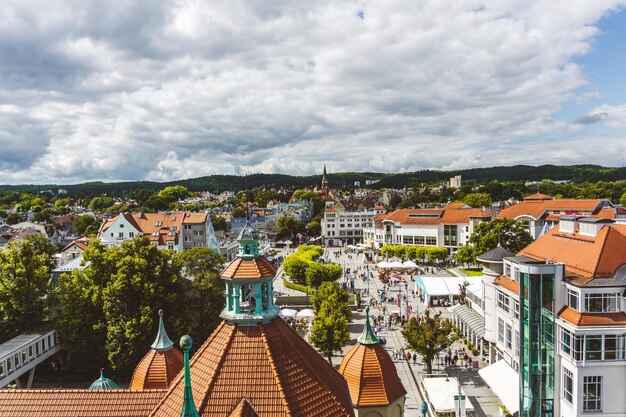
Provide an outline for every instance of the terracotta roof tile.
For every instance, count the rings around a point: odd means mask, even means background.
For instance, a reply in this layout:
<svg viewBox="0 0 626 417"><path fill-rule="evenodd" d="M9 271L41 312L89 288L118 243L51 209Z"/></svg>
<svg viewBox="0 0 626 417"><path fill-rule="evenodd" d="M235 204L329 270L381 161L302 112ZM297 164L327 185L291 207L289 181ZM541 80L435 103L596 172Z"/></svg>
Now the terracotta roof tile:
<svg viewBox="0 0 626 417"><path fill-rule="evenodd" d="M460 208L452 203L445 207L440 209L400 209L388 214L379 214L374 217L374 221L392 221L396 223L405 224L434 225L443 223L448 224L468 223L471 217L492 217L489 213L480 209L470 208Z"/></svg>
<svg viewBox="0 0 626 417"><path fill-rule="evenodd" d="M568 199L557 199L553 200L526 200L506 208L499 212L496 217L503 218L515 219L521 216L526 215L530 216L536 219L542 218L548 211L559 211L559 215L582 213L586 213L591 214L597 212L600 208L600 204L607 201L606 199L590 199L586 200Z"/></svg>
<svg viewBox="0 0 626 417"><path fill-rule="evenodd" d="M243 398L235 408L229 415L228 417L259 417L257 413L247 399Z"/></svg>
<svg viewBox="0 0 626 417"><path fill-rule="evenodd" d="M276 273L276 268L264 257L260 257L253 259L246 259L237 257L231 261L227 267L219 275L224 278L235 279L252 279L270 277L274 276Z"/></svg>
<svg viewBox="0 0 626 417"><path fill-rule="evenodd" d="M167 389L173 380L183 367L183 353L174 347L165 351L159 351L152 349L145 355L136 367L133 373L130 385L130 389L134 390L157 389Z"/></svg>
<svg viewBox="0 0 626 417"><path fill-rule="evenodd" d="M554 197L549 195L544 194L537 192L538 193L531 194L524 197L524 200L528 201L533 200L554 200Z"/></svg>
<svg viewBox="0 0 626 417"><path fill-rule="evenodd" d="M190 369L194 402L200 415L204 417L218 417L228 416L244 397L250 402L260 416L321 416L353 416L348 389L344 380L317 352L280 319L274 319L270 323L253 326L240 326L223 321L191 359ZM172 384L167 394L150 415L154 417L170 417L180 413L183 396L184 380L180 374Z"/></svg>
<svg viewBox="0 0 626 417"><path fill-rule="evenodd" d="M577 326L626 326L626 312L600 313L581 313L569 307L564 307L559 313L559 317Z"/></svg>
<svg viewBox="0 0 626 417"><path fill-rule="evenodd" d="M588 281L594 278L600 278L613 277L616 271L621 265L626 264L626 225L615 224L605 226L594 236L587 236L576 233L567 233L559 231L557 226L518 253L519 255L542 261L549 260L565 264L568 275L576 275L584 278Z"/></svg>
<svg viewBox="0 0 626 417"><path fill-rule="evenodd" d="M407 394L398 375L394 364L385 349L379 344L366 345L358 343L348 351L341 364L339 371L347 381L353 404L358 407L364 406L387 405Z"/></svg>
<svg viewBox="0 0 626 417"><path fill-rule="evenodd" d="M166 390L149 390L141 391L119 390L0 390L0 417L146 417L166 393Z"/></svg>
<svg viewBox="0 0 626 417"><path fill-rule="evenodd" d="M500 276L494 280L494 284L499 285L519 295L520 291L520 288L519 283L503 275Z"/></svg>

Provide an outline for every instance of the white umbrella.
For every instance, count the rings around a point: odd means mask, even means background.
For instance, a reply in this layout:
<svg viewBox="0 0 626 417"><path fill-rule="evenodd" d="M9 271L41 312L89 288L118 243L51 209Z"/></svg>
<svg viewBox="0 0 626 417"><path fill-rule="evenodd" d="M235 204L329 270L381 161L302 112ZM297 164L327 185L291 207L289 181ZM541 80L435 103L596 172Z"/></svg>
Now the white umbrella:
<svg viewBox="0 0 626 417"><path fill-rule="evenodd" d="M417 268L417 264L414 262L410 260L408 260L403 263L403 265L404 267L409 268Z"/></svg>
<svg viewBox="0 0 626 417"><path fill-rule="evenodd" d="M377 264L377 267L382 268L389 268L390 263L386 261L382 261Z"/></svg>
<svg viewBox="0 0 626 417"><path fill-rule="evenodd" d="M311 309L304 309L300 311L296 314L297 319L298 318L313 318L315 315L314 311Z"/></svg>
<svg viewBox="0 0 626 417"><path fill-rule="evenodd" d="M390 269L391 268L402 268L404 265L399 261L394 261L389 264Z"/></svg>
<svg viewBox="0 0 626 417"><path fill-rule="evenodd" d="M297 313L297 311L293 309L286 308L281 310L280 310L279 314L281 317L288 318L294 317Z"/></svg>

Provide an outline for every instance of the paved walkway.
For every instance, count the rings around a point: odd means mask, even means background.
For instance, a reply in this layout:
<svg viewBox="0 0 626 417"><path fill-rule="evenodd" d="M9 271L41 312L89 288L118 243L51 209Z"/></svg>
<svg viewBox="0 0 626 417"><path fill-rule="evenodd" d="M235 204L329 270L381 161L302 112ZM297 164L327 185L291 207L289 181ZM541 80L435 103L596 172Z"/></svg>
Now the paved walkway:
<svg viewBox="0 0 626 417"><path fill-rule="evenodd" d="M476 415L480 417L499 416L499 400L482 380L475 369L469 369L459 366L445 366L435 360L433 366L433 373L446 373L459 379L466 394L474 406ZM352 276L356 271L355 289L369 292L369 296L363 296L363 304L367 304L371 297L379 298L377 290L383 290L383 285L375 271L374 264L369 264L369 268L371 279L367 282L358 277L359 273L365 271L366 264L364 254L359 254L342 252L341 256L335 256L339 249L330 249L327 256L328 260L342 265L344 269L349 268ZM419 375L425 373L425 367L420 359L415 365L402 359L394 361L399 376L407 392L405 417L412 417L421 416L420 407L422 400L418 387ZM333 364L338 366L346 353L356 342L363 329L365 318L365 311L359 312L354 311L350 326L351 340L341 353L334 357ZM393 351L399 348L404 348L404 342L399 328L395 327L390 330L386 329L379 331L378 335L385 338L387 342L385 348L393 359ZM413 282L407 276L408 288L408 301L414 312L422 313L427 307L415 297L411 297ZM282 268L274 282L274 290L283 294L302 295L300 292L284 287L282 280ZM431 311L441 313L443 317L450 317L448 310L442 307L430 307ZM427 275L451 276L448 271L431 269ZM397 296L401 289L397 287L390 287L388 292L390 296ZM451 350L466 348L461 341L457 341L451 346ZM372 307L369 313L373 316L383 314L377 307ZM384 305L389 309L396 304L388 303ZM406 294L407 290L403 286L402 293ZM481 367L486 365L481 361Z"/></svg>

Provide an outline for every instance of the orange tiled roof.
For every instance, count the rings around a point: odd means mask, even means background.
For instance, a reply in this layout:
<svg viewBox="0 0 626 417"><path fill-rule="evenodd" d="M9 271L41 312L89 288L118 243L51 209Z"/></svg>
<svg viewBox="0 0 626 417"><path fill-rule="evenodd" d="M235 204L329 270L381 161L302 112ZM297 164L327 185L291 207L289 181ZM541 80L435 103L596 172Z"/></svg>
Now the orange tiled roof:
<svg viewBox="0 0 626 417"><path fill-rule="evenodd" d="M247 399L243 398L235 408L229 415L228 417L259 417L257 413Z"/></svg>
<svg viewBox="0 0 626 417"><path fill-rule="evenodd" d="M538 193L531 194L524 197L524 200L528 201L531 200L554 200L554 197L552 196L537 192Z"/></svg>
<svg viewBox="0 0 626 417"><path fill-rule="evenodd" d="M358 343L348 351L341 364L339 371L347 381L353 404L357 407L381 405L388 405L407 393L399 378L394 364L385 349L378 344L368 345Z"/></svg>
<svg viewBox="0 0 626 417"><path fill-rule="evenodd" d="M610 219L614 220L616 217L616 209L612 207L603 207L602 209L592 215L591 217L596 218Z"/></svg>
<svg viewBox="0 0 626 417"><path fill-rule="evenodd" d="M427 225L468 223L471 217L492 217L489 213L480 209L470 208L457 208L454 202L445 207L440 209L400 209L388 214L379 214L374 217L374 221L391 221L402 224L416 224ZM448 206L454 206L451 208Z"/></svg>
<svg viewBox="0 0 626 417"><path fill-rule="evenodd" d="M136 367L133 373L130 385L130 390L161 389L167 389L176 376L183 369L183 354L177 348L172 348L164 351L159 351L152 349L145 355Z"/></svg>
<svg viewBox="0 0 626 417"><path fill-rule="evenodd" d="M559 317L577 326L622 326L626 325L626 313L622 312L602 313L581 313L570 307L564 307L559 313Z"/></svg>
<svg viewBox="0 0 626 417"><path fill-rule="evenodd" d="M594 278L600 278L613 277L617 268L626 263L626 225L617 224L604 226L594 237L581 235L577 233L570 233L560 232L557 226L518 253L518 255L542 261L548 260L564 263L568 273L580 276L587 279L583 283Z"/></svg>
<svg viewBox="0 0 626 417"><path fill-rule="evenodd" d="M524 215L528 215L536 219L542 218L547 211L560 211L559 215L578 213L593 213L597 211L600 204L607 199L589 199L585 200L569 199L557 199L555 200L525 200L502 210L497 214L496 218L504 218L515 219Z"/></svg>
<svg viewBox="0 0 626 417"><path fill-rule="evenodd" d="M68 417L72 416L87 417L146 417L155 407L165 394L166 390L148 390L140 391L118 390L0 390L0 417Z"/></svg>
<svg viewBox="0 0 626 417"><path fill-rule="evenodd" d="M494 283L508 289L509 290L519 295L520 292L519 283L503 275L500 276L494 280Z"/></svg>
<svg viewBox="0 0 626 417"><path fill-rule="evenodd" d="M345 417L353 415L349 393L345 380L305 341L280 319L276 318L267 324L260 323L255 326L241 326L223 321L193 356L190 363L193 399L200 415L204 417L218 417L228 416L243 398L248 399L260 416L308 417L313 416L325 417L330 416ZM178 375L166 395L150 415L152 417L169 417L179 415L183 399L184 383L183 375Z"/></svg>
<svg viewBox="0 0 626 417"><path fill-rule="evenodd" d="M229 264L220 274L221 277L233 279L250 279L270 277L276 275L276 268L263 256L253 259L247 259L238 257L232 260Z"/></svg>
<svg viewBox="0 0 626 417"><path fill-rule="evenodd" d="M186 224L196 224L205 223L207 219L208 214L205 212L201 213L189 212L185 212L184 215L183 223Z"/></svg>
<svg viewBox="0 0 626 417"><path fill-rule="evenodd" d="M73 246L75 246L84 251L88 248L89 240L88 238L81 238L72 241L62 249L62 253Z"/></svg>
<svg viewBox="0 0 626 417"><path fill-rule="evenodd" d="M121 214L129 223L152 241L156 241L160 245L164 245L169 241L173 241L177 243L179 238L184 219L186 223L195 223L195 221L186 221L186 214L192 213L178 212L172 213L125 213ZM101 228L99 234L102 235L118 218L117 216L106 221ZM173 237L168 234L175 229L176 233ZM206 213L194 213L193 215L202 215L206 216ZM157 234L155 237L153 234Z"/></svg>

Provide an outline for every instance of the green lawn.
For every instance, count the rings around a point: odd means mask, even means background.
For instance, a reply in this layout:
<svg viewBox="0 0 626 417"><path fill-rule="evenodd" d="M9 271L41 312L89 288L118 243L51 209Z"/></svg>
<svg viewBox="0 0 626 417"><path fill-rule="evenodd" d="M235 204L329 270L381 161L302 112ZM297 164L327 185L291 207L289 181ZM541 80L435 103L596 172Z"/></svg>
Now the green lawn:
<svg viewBox="0 0 626 417"><path fill-rule="evenodd" d="M481 269L473 268L459 268L459 270L466 274L468 276L479 276L483 275L483 273Z"/></svg>

